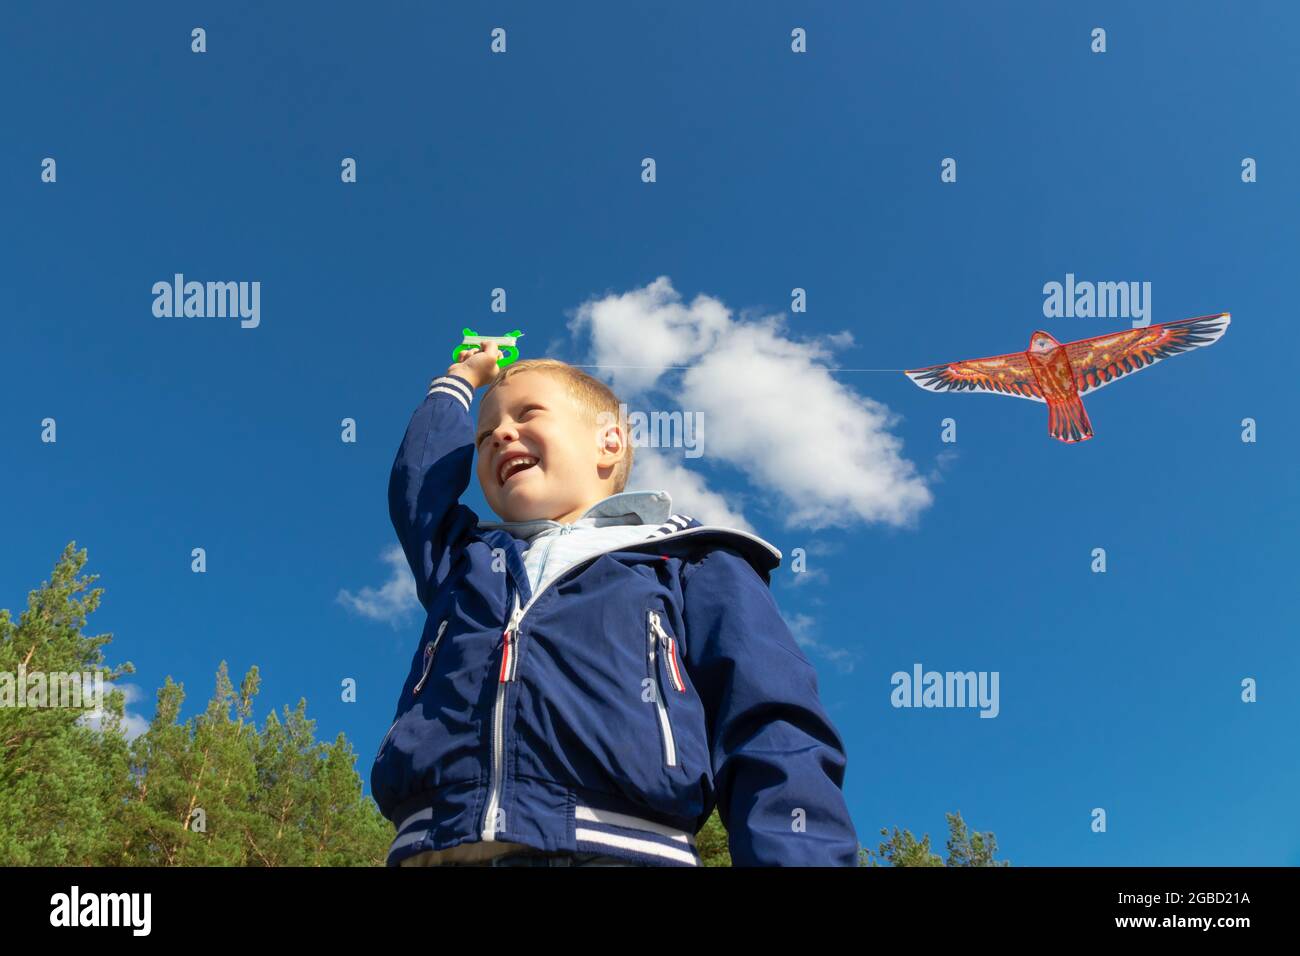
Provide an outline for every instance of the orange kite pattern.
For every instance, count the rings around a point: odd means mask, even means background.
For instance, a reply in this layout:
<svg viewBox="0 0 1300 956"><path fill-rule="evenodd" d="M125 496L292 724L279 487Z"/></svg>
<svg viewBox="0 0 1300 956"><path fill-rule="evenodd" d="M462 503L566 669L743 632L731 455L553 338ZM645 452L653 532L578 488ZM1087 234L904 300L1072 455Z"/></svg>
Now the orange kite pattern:
<svg viewBox="0 0 1300 956"><path fill-rule="evenodd" d="M1171 356L1216 342L1225 332L1231 316L1226 312L1107 334L1063 344L1046 332L1034 331L1027 351L908 370L904 374L921 387L935 392L976 391L1015 396L1048 404L1050 436L1071 444L1093 437L1093 430L1080 396Z"/></svg>

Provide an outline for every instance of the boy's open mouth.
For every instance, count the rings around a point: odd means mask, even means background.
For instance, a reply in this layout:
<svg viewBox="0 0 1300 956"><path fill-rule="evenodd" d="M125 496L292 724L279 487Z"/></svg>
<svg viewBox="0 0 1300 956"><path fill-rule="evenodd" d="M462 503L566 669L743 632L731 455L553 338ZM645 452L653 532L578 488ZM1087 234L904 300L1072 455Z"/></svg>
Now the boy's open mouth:
<svg viewBox="0 0 1300 956"><path fill-rule="evenodd" d="M537 457L524 454L512 454L499 466L498 473L499 484L503 486L514 476L535 466L541 461Z"/></svg>

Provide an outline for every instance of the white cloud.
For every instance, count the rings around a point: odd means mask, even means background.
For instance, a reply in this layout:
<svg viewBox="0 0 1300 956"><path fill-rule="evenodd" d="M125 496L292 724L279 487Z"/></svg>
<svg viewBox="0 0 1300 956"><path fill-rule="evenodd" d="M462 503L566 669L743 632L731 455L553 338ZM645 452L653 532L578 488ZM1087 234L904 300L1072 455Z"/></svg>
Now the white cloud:
<svg viewBox="0 0 1300 956"><path fill-rule="evenodd" d="M726 497L709 489L703 476L686 468L679 462L651 447L635 447L633 468L628 490L667 490L671 497L673 512L689 515L704 524L722 525L757 534L744 516L729 505Z"/></svg>
<svg viewBox="0 0 1300 956"><path fill-rule="evenodd" d="M665 275L645 287L588 301L578 308L569 324L570 332L590 335L592 360L625 402L632 396L658 392L682 410L702 414L704 457L742 469L752 487L764 493L787 526L808 530L868 521L907 526L933 498L913 463L902 456L900 439L889 431L898 419L886 406L837 380L827 367L853 338L846 330L803 343L788 336L784 315L739 320L717 299L700 293L686 306ZM700 481L685 484L683 494L723 502ZM672 473L661 482L671 493L680 474ZM621 368L613 366L693 366L685 371L648 367ZM650 487L643 474L634 466L636 485Z"/></svg>
<svg viewBox="0 0 1300 956"><path fill-rule="evenodd" d="M124 710L121 726L125 739L129 742L147 731L149 726L149 719L131 710L131 705L139 702L145 697L139 685L125 683L117 684L111 681L104 681L103 689L106 697L115 689L122 691L124 699ZM84 726L96 731L102 731L107 713L101 716L84 715L79 719Z"/></svg>
<svg viewBox="0 0 1300 956"><path fill-rule="evenodd" d="M386 622L395 627L406 621L411 614L420 608L414 579L400 545L393 545L381 554L381 558L390 568L388 579L378 588L362 587L357 595L342 588L337 597L338 602L364 617L378 621Z"/></svg>

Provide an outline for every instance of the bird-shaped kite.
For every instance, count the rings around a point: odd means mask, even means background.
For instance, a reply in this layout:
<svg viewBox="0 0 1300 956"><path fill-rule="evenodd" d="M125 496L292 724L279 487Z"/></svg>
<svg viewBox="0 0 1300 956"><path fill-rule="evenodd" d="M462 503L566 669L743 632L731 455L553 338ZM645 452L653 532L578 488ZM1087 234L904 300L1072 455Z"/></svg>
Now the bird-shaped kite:
<svg viewBox="0 0 1300 956"><path fill-rule="evenodd" d="M936 392L969 390L1009 395L1047 403L1049 413L1049 435L1070 444L1089 439L1094 433L1080 397L1170 356L1214 343L1223 335L1231 319L1227 312L1116 332L1063 344L1044 331L1034 331L1027 351L904 371L920 387Z"/></svg>

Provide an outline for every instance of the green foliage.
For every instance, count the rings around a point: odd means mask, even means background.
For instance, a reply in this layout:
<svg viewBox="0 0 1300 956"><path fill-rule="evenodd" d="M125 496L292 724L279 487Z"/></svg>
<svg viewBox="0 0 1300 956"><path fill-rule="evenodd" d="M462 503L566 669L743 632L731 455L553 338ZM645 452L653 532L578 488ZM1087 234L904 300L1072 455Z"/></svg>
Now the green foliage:
<svg viewBox="0 0 1300 956"><path fill-rule="evenodd" d="M66 707L0 707L0 858L13 865L166 866L312 866L383 865L393 829L363 792L352 747L341 733L332 744L316 743L304 700L278 718L272 711L260 733L251 717L260 679L254 666L235 690L223 660L217 672L215 692L203 713L178 724L185 689L168 678L157 694L157 711L147 731L128 744L123 733L124 699L120 690L109 695L101 728L86 727L82 711ZM78 577L87 557L71 543L64 551L50 581L29 595L28 607L15 626L7 611L0 611L0 672L16 672L21 662L29 672L99 672L109 681L135 671L129 663L111 671L104 666L102 648L112 635L87 637L80 632L102 596L102 589L87 590L97 577Z"/></svg>
<svg viewBox="0 0 1300 956"><path fill-rule="evenodd" d="M727 867L732 865L729 849L728 834L715 807L696 837L696 849L704 866Z"/></svg>
<svg viewBox="0 0 1300 956"><path fill-rule="evenodd" d="M1010 861L998 861L994 859L997 849L996 838L992 832L983 833L970 831L958 812L945 814L949 829L949 836L946 846L948 854L946 861L932 851L928 833L918 842L910 831L894 828L892 835L888 829L882 827L880 834L888 840L878 845L878 855L864 847L859 847L859 866L882 866L880 859L893 866L1010 866Z"/></svg>
<svg viewBox="0 0 1300 956"><path fill-rule="evenodd" d="M998 861L994 859L997 849L996 838L992 832L983 833L968 831L967 825L962 819L960 813L945 814L949 825L950 834L947 844L948 856L947 865L983 867L988 866L1010 866L1010 861Z"/></svg>
<svg viewBox="0 0 1300 956"><path fill-rule="evenodd" d="M120 732L124 701L121 691L113 691L106 702L105 734L94 731L81 720L84 711L66 707L0 707L0 859L11 865L52 865L94 863L108 851L122 783L127 777L127 746ZM86 636L81 633L88 615L98 607L103 588L90 589L97 576L78 577L87 557L70 542L49 580L29 594L27 607L15 624L7 610L0 610L0 672L15 675L19 673L100 673L108 682L135 671L129 663L112 670L105 667L102 647L111 641L111 635Z"/></svg>
<svg viewBox="0 0 1300 956"><path fill-rule="evenodd" d="M879 856L890 865L911 867L926 866L944 866L942 858L931 852L929 834L925 835L921 841L917 841L910 831L895 828L891 837L887 828L881 828L881 835L889 837L888 841L879 845ZM871 851L860 847L861 865L877 866L882 865L874 859Z"/></svg>

